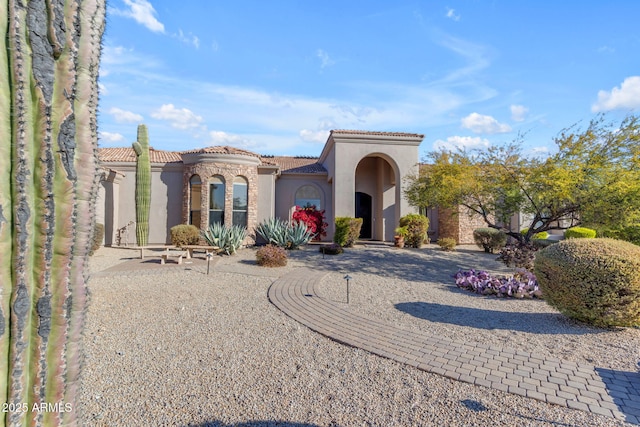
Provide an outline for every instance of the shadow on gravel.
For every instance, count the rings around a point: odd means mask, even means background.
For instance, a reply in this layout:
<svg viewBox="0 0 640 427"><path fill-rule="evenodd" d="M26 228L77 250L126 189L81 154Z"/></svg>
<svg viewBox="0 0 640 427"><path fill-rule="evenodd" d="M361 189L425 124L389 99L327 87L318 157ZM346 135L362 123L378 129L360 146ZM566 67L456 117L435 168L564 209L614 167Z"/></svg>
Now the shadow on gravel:
<svg viewBox="0 0 640 427"><path fill-rule="evenodd" d="M424 302L405 302L394 305L396 309L418 318L440 323L444 323L490 330L497 329L512 330L531 333L556 334L567 334L580 335L609 332L605 329L591 328L573 323L561 314L557 313L543 313L507 312L455 306Z"/></svg>
<svg viewBox="0 0 640 427"><path fill-rule="evenodd" d="M206 422L202 424L190 424L185 427L320 427L315 424L301 423L282 421L273 421L265 420L261 421L255 420L257 421L250 421L241 423L233 424L226 424L222 422L218 421L214 421ZM338 427L338 424L332 424L330 425Z"/></svg>
<svg viewBox="0 0 640 427"><path fill-rule="evenodd" d="M322 255L317 248L312 246L303 250L289 252L289 259L304 262L307 266L320 270L347 272L353 271L361 273L397 278L410 281L426 281L447 284L453 283L452 275L461 269L482 269L507 274L512 271L495 260L496 255L472 250L462 250L458 252L443 252L439 248L429 247L418 249L398 249L387 247L365 247L347 248L344 253L337 255Z"/></svg>
<svg viewBox="0 0 640 427"><path fill-rule="evenodd" d="M618 407L619 411L623 413L626 417L625 421L633 424L640 425L640 372L630 372L601 368L594 368L605 384L608 394L613 400Z"/></svg>

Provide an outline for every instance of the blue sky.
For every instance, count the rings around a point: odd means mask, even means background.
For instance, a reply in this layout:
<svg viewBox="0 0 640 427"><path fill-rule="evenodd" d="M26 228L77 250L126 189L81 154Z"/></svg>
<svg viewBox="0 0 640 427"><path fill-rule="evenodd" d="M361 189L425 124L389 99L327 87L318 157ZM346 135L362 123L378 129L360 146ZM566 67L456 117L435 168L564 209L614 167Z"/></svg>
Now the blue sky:
<svg viewBox="0 0 640 427"><path fill-rule="evenodd" d="M139 123L147 123L153 148L177 151L215 145L229 145L263 154L318 156L331 128L424 133L421 155L438 147L479 147L511 141L524 134L526 152L544 153L554 149L553 139L562 129L577 123L585 125L599 112L615 121L640 109L640 1L473 1L313 1L126 0L110 0L101 66L99 127L101 147L130 146Z"/></svg>

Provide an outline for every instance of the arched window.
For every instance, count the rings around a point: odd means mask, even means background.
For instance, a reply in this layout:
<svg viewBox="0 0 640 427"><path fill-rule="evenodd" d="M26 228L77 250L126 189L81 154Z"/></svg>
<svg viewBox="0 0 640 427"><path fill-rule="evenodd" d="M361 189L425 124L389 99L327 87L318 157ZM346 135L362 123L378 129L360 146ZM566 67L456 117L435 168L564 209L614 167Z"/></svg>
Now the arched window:
<svg viewBox="0 0 640 427"><path fill-rule="evenodd" d="M199 228L200 228L201 224L201 180L198 175L194 175L189 179L190 195L190 208L189 223Z"/></svg>
<svg viewBox="0 0 640 427"><path fill-rule="evenodd" d="M225 184L222 176L214 176L209 181L210 190L209 195L209 224L213 224L217 222L224 224L225 193Z"/></svg>
<svg viewBox="0 0 640 427"><path fill-rule="evenodd" d="M234 178L233 187L233 213L232 224L247 227L248 194L248 183L245 177L238 176Z"/></svg>
<svg viewBox="0 0 640 427"><path fill-rule="evenodd" d="M318 188L312 185L304 185L297 190L295 194L295 205L297 206L304 207L308 205L314 205L317 209L321 209L321 196Z"/></svg>

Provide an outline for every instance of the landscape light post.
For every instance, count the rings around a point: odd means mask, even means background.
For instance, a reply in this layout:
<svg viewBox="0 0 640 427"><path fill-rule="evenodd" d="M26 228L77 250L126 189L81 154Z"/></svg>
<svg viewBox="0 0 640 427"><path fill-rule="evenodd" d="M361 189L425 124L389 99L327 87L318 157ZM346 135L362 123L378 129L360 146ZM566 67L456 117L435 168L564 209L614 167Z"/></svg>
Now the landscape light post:
<svg viewBox="0 0 640 427"><path fill-rule="evenodd" d="M347 297L347 304L349 304L350 279L351 281L352 277L347 274L347 275L344 276L344 279L346 279Z"/></svg>

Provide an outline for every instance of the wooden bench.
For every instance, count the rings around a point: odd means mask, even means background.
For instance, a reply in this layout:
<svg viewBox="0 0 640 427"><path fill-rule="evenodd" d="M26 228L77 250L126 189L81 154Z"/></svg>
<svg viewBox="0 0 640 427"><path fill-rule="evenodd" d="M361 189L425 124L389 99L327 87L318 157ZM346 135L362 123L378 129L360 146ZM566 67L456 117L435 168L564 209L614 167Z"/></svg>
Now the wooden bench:
<svg viewBox="0 0 640 427"><path fill-rule="evenodd" d="M204 251L207 255L211 253L213 253L219 250L219 247L207 245L184 245L180 247L186 251L186 258L189 259L193 258L193 251Z"/></svg>
<svg viewBox="0 0 640 427"><path fill-rule="evenodd" d="M167 260L171 257L176 257L177 259L177 264L182 264L183 258L184 257L188 255L188 251L181 251L177 253L172 253L168 251L167 252L162 254L161 257L161 265L165 265Z"/></svg>
<svg viewBox="0 0 640 427"><path fill-rule="evenodd" d="M155 249L164 249L167 254L171 249L179 249L178 247L169 245L148 245L146 246L142 246L135 248L140 250L140 259L144 259L145 255L144 251L146 249L150 250Z"/></svg>

